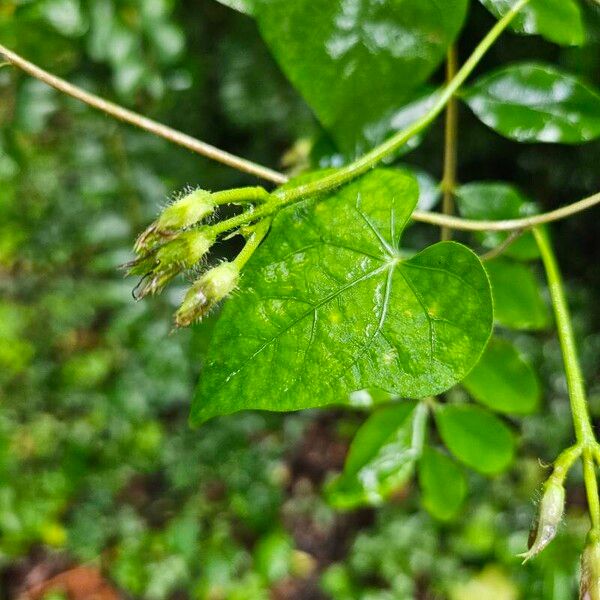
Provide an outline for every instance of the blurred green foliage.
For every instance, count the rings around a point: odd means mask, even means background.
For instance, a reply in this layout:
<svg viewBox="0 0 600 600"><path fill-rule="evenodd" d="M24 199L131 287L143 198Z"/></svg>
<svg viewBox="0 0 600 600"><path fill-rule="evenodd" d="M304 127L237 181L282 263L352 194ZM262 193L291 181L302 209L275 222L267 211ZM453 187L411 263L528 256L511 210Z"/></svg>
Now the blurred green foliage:
<svg viewBox="0 0 600 600"><path fill-rule="evenodd" d="M189 403L211 330L210 323L171 335L169 318L184 288L139 304L115 267L129 258L131 241L170 195L191 184L217 190L254 181L112 121L9 68L1 68L0 85L0 598L10 598L29 567L57 555L72 563L97 563L123 591L137 598L258 599L262 598L407 599L411 598L568 600L574 596L577 558L585 529L579 473L573 476L568 529L537 559L523 568L514 554L524 549L535 495L545 471L532 456L549 460L570 441L571 429L559 348L551 333L510 338L535 365L543 380L544 398L540 410L519 420L519 460L509 473L492 480L470 472L469 495L458 519L442 524L418 509L417 488L410 486L380 509L339 515L322 500L320 487L326 477L341 469L345 450L363 415L350 412L336 413L335 427L324 413L283 415L244 414L218 420L197 431L187 428ZM281 76L249 18L212 1L178 3L168 0L4 0L0 5L0 41L69 80L215 144L270 165L307 163L306 140L326 139L306 107ZM460 170L462 179L510 179L545 209L599 189L598 142L581 148L519 146L499 137L461 111ZM582 215L556 228L559 253L571 278L571 296L595 418L600 416L599 335L600 312L593 296L600 282L597 222ZM550 59L599 84L599 10L586 7L591 47L560 50L538 39L513 38L496 46L486 61L488 68L521 58ZM436 125L406 161L439 177L441 128ZM470 48L493 21L483 8L474 5L460 47ZM432 228L412 227L407 235L430 242L438 235Z"/></svg>

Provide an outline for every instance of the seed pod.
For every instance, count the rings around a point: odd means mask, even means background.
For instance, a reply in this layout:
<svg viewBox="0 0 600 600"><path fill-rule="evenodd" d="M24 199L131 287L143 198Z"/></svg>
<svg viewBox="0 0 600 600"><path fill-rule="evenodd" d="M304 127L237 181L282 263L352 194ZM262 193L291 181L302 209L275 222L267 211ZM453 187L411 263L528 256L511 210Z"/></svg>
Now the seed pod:
<svg viewBox="0 0 600 600"><path fill-rule="evenodd" d="M596 541L591 541L586 545L581 558L580 600L600 600L600 542Z"/></svg>
<svg viewBox="0 0 600 600"><path fill-rule="evenodd" d="M519 555L523 558L525 562L540 553L555 537L564 512L565 498L565 491L563 486L550 479L545 484L544 493L541 500L536 518L531 529L529 543L529 548L527 552Z"/></svg>
<svg viewBox="0 0 600 600"><path fill-rule="evenodd" d="M158 245L173 238L182 230L202 221L214 211L215 205L210 192L198 189L187 194L167 207L155 222L150 225L137 239L134 246L134 252L139 253L146 252Z"/></svg>
<svg viewBox="0 0 600 600"><path fill-rule="evenodd" d="M175 316L175 323L177 327L189 326L192 322L202 319L214 306L232 292L238 284L239 276L239 268L233 263L225 262L211 269L203 275L191 286Z"/></svg>

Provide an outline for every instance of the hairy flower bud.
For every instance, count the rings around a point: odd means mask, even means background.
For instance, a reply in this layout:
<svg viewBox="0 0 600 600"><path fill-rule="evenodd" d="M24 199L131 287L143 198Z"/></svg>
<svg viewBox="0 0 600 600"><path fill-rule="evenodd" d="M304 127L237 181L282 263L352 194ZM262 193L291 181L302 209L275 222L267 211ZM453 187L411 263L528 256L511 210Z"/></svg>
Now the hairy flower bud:
<svg viewBox="0 0 600 600"><path fill-rule="evenodd" d="M239 268L233 263L225 262L211 269L204 274L191 286L175 316L175 323L178 328L188 326L193 322L202 318L219 302L231 293L237 285L239 278Z"/></svg>
<svg viewBox="0 0 600 600"><path fill-rule="evenodd" d="M180 234L176 238L139 258L125 265L128 275L140 275L144 277L136 289L135 298L140 299L150 294L154 294L161 291L170 280L183 270L192 267L202 259L215 241L215 237L205 229L194 229Z"/></svg>
<svg viewBox="0 0 600 600"><path fill-rule="evenodd" d="M179 231L196 224L214 212L215 205L210 192L198 189L187 194L167 207L155 222L150 225L136 240L134 247L135 253L142 253L176 236Z"/></svg>
<svg viewBox="0 0 600 600"><path fill-rule="evenodd" d="M520 555L524 560L524 562L539 554L555 537L564 512L565 498L565 491L563 486L550 479L546 482L544 492L539 507L537 516L535 520L530 534L529 547L528 551Z"/></svg>
<svg viewBox="0 0 600 600"><path fill-rule="evenodd" d="M580 599L581 600L600 600L600 541L589 541L584 550L581 559Z"/></svg>

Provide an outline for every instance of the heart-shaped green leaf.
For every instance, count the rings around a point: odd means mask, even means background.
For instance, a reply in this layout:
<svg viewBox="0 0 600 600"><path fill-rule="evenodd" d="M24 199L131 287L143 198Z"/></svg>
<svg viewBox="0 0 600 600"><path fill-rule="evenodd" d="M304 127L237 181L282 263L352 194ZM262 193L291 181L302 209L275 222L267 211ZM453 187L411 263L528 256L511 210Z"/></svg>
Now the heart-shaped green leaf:
<svg viewBox="0 0 600 600"><path fill-rule="evenodd" d="M465 498L467 490L467 483L463 470L446 454L437 449L427 446L423 450L418 466L418 473L422 496L422 504L430 514L441 520L450 520L457 514Z"/></svg>
<svg viewBox="0 0 600 600"><path fill-rule="evenodd" d="M286 75L302 94L321 122L346 152L360 152L365 141L358 142L364 126L392 114L413 97L418 87L426 81L443 60L447 49L459 32L466 14L468 0L446 0L442 4L437 0L388 0L384 2L367 0L256 0L255 13L261 33Z"/></svg>
<svg viewBox="0 0 600 600"><path fill-rule="evenodd" d="M532 0L518 13L511 23L512 30L523 34L539 34L549 40L561 45L579 45L584 42L585 34L581 14L577 3L573 0ZM502 17L510 10L517 0L480 0L484 6L497 17Z"/></svg>
<svg viewBox="0 0 600 600"><path fill-rule="evenodd" d="M467 404L446 404L437 407L434 414L439 433L444 443L456 458L475 470L485 474L496 474L506 469L513 460L514 452L514 438L510 429L497 417L485 409Z"/></svg>
<svg viewBox="0 0 600 600"><path fill-rule="evenodd" d="M547 328L550 323L550 312L541 294L540 284L529 266L525 264L502 258L496 258L485 263L492 287L492 293L494 300L494 317L497 324L510 328L534 330Z"/></svg>
<svg viewBox="0 0 600 600"><path fill-rule="evenodd" d="M503 68L486 75L461 95L481 121L500 134L520 142L539 142L577 144L592 141L600 136L600 94L575 77L545 64L520 63Z"/></svg>
<svg viewBox="0 0 600 600"><path fill-rule="evenodd" d="M539 381L531 365L524 360L512 343L500 338L492 338L479 362L462 382L464 386L475 399L489 408L500 412L516 414L527 414L535 411L539 404L541 392Z"/></svg>
<svg viewBox="0 0 600 600"><path fill-rule="evenodd" d="M378 505L406 483L413 474L415 462L421 451L422 433L426 415L426 407L415 403L404 401L379 410L369 417L358 431L352 443L343 472L327 486L326 493L329 502L337 508L348 509L363 505ZM416 437L414 428L418 429Z"/></svg>
<svg viewBox="0 0 600 600"><path fill-rule="evenodd" d="M518 218L532 215L538 212L538 208L536 204L528 199L515 187L502 182L473 182L459 187L456 191L456 201L461 215L465 218L479 220L500 220ZM505 249L503 254L520 260L531 260L540 256L537 245L531 233L527 232ZM487 232L475 234L485 248L494 248L499 246L509 235L505 232Z"/></svg>
<svg viewBox="0 0 600 600"><path fill-rule="evenodd" d="M399 396L419 398L444 391L462 379L477 362L489 338L492 325L492 304L488 279L479 258L467 248L454 242L437 243L406 260L398 249L399 237L417 202L418 188L415 179L404 171L376 169L330 197L308 200L280 212L273 224L271 233L244 269L240 292L227 303L212 339L207 360L194 400L191 421L198 424L212 417L245 409L292 410L349 402L349 393L362 389L378 389Z"/></svg>

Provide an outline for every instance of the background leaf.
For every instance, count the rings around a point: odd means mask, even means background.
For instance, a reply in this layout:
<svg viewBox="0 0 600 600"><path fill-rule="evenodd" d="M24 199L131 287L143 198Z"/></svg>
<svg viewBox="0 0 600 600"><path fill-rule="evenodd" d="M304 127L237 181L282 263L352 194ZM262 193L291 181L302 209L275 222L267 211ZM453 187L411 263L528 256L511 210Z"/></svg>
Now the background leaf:
<svg viewBox="0 0 600 600"><path fill-rule="evenodd" d="M573 0L530 0L529 4L524 7L511 23L511 28L518 33L529 34L538 34L553 42L563 45L579 45L583 43L585 35L581 14L577 3ZM479 0L497 17L503 17L516 2L516 0Z"/></svg>
<svg viewBox="0 0 600 600"><path fill-rule="evenodd" d="M550 312L541 294L540 285L531 268L524 264L501 258L497 258L486 262L485 267L490 279L494 301L494 318L497 323L508 328L534 330L546 328L550 322Z"/></svg>
<svg viewBox="0 0 600 600"><path fill-rule="evenodd" d="M255 10L255 0L216 0L224 5L243 13L250 15L253 15Z"/></svg>
<svg viewBox="0 0 600 600"><path fill-rule="evenodd" d="M441 520L451 520L460 509L467 492L467 483L463 470L448 456L440 450L427 446L423 450L418 466L419 481L421 489L423 506L435 517Z"/></svg>
<svg viewBox="0 0 600 600"><path fill-rule="evenodd" d="M461 383L476 400L493 410L505 413L518 414L527 414L535 411L539 404L541 393L539 381L531 365L524 360L513 344L506 340L496 337L491 339L480 361Z"/></svg>
<svg viewBox="0 0 600 600"><path fill-rule="evenodd" d="M347 509L366 504L376 505L381 503L393 492L406 483L413 473L415 461L420 451L419 447L415 448L413 442L413 430L417 403L404 401L379 410L370 416L358 431L350 448L343 473L331 482L327 489L328 500L334 507Z"/></svg>
<svg viewBox="0 0 600 600"><path fill-rule="evenodd" d="M387 119L413 96L418 87L426 81L443 60L447 48L457 36L466 15L467 0L446 0L442 7L437 0L390 0L386 2L330 0L258 0L256 15L262 35L287 76L304 97L322 123L330 132L343 150L351 153L360 152L358 140L365 125L381 118Z"/></svg>
<svg viewBox="0 0 600 600"><path fill-rule="evenodd" d="M469 219L482 220L498 220L518 218L528 216L538 212L537 205L524 196L515 186L501 182L475 182L459 186L456 191L456 202L461 216ZM537 245L531 233L527 232L506 248L503 254L521 260L530 260L539 257ZM475 234L485 248L494 248L501 244L509 234L505 232L484 232Z"/></svg>
<svg viewBox="0 0 600 600"><path fill-rule="evenodd" d="M273 224L272 231L244 270L241 292L227 303L217 325L192 408L192 421L198 423L216 415L245 409L292 410L348 402L349 393L363 388L378 389L400 396L418 398L443 391L459 381L479 359L491 331L492 311L488 280L479 259L467 248L455 243L438 243L403 261L397 248L399 236L415 206L418 194L416 179L402 171L377 170L348 185L328 199L311 200L280 212Z"/></svg>
<svg viewBox="0 0 600 600"><path fill-rule="evenodd" d="M498 474L507 468L513 460L514 452L514 441L512 432L503 422L487 410L469 404L445 404L437 407L434 413L436 424L441 437L445 444L455 457L473 469L485 474Z"/></svg>
<svg viewBox="0 0 600 600"><path fill-rule="evenodd" d="M576 144L590 141L600 137L600 94L576 77L547 65L531 63L521 63L502 68L484 76L461 95L479 119L495 131L511 139L521 142L539 142Z"/></svg>

